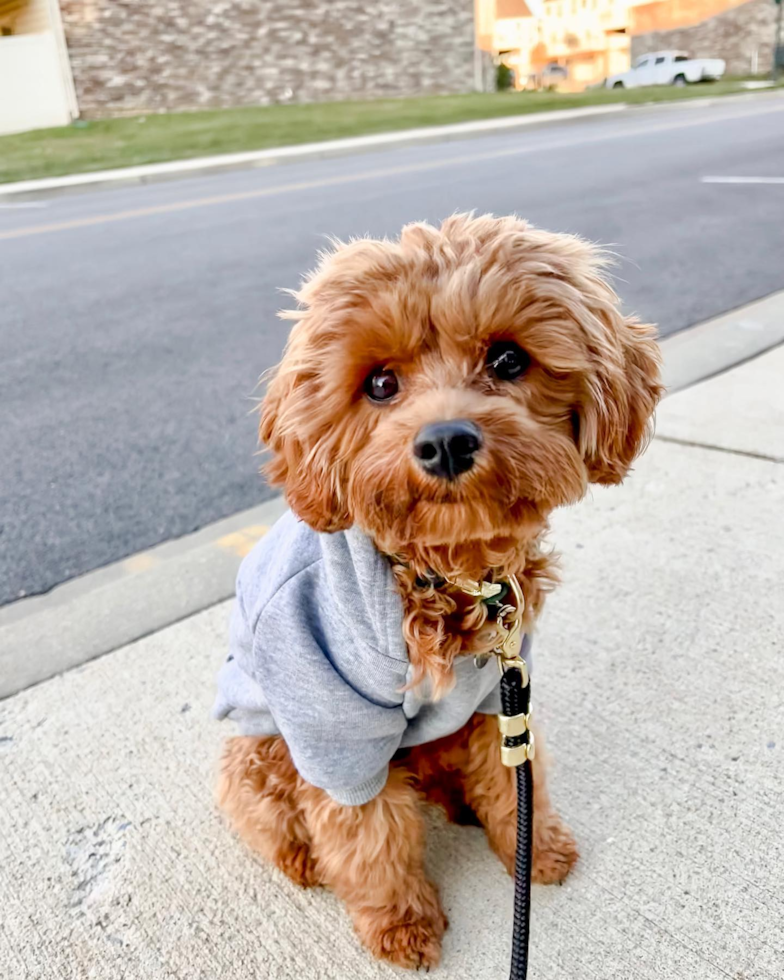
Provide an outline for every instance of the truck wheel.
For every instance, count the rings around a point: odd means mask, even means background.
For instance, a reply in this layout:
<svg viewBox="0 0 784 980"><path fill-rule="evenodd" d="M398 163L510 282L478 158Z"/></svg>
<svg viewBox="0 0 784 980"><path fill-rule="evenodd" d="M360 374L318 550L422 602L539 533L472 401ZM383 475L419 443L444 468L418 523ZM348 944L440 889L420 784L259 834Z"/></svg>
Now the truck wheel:
<svg viewBox="0 0 784 980"><path fill-rule="evenodd" d="M679 87L685 87L687 83L686 77L682 74L678 74L673 81L674 86Z"/></svg>
<svg viewBox="0 0 784 980"><path fill-rule="evenodd" d="M613 84L612 88L615 89L623 89L624 85L622 81L617 81Z"/></svg>

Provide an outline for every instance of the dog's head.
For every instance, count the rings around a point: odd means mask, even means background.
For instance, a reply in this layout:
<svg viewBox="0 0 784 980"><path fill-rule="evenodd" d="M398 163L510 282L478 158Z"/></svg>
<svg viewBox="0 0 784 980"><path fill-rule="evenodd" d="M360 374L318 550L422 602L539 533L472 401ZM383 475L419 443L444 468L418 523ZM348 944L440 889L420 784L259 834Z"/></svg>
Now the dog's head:
<svg viewBox="0 0 784 980"><path fill-rule="evenodd" d="M603 253L581 239L539 231L518 219L458 215L436 228L423 223L405 226L398 241L357 240L329 252L297 295L301 309L285 315L295 321L285 353L263 401L260 434L273 455L266 469L270 483L284 487L293 512L317 530L334 531L356 523L391 553L413 542L438 546L508 535L519 537L540 526L552 508L578 500L589 482L619 483L645 442L651 416L660 394L659 356L651 328L621 315L615 294L602 276Z"/></svg>

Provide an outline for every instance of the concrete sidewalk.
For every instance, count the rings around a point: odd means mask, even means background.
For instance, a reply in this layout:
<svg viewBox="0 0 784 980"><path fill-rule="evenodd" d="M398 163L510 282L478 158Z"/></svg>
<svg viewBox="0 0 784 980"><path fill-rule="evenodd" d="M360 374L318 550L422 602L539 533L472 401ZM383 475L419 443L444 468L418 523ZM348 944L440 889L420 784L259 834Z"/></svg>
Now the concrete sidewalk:
<svg viewBox="0 0 784 980"><path fill-rule="evenodd" d="M583 859L564 887L534 889L531 980L775 979L784 976L784 727L784 598L781 581L784 546L784 347L742 366L669 398L659 412L658 437L622 489L596 491L583 505L558 515L553 536L564 557L564 584L551 600L537 637L536 699L555 760L553 794L578 835ZM401 976L400 972L376 963L359 947L338 901L324 891L303 892L249 854L223 827L209 800L213 764L226 729L208 720L215 671L224 654L229 603L224 603L0 703L0 976L7 980L196 978L340 980ZM494 980L507 975L512 887L478 830L452 827L432 815L429 863L451 921L439 975L457 980Z"/></svg>

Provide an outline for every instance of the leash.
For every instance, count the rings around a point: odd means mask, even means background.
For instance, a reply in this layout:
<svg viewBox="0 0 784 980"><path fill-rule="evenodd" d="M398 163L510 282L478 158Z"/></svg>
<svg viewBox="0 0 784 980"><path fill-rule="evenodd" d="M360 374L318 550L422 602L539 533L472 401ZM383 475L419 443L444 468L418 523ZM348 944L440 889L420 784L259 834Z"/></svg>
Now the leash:
<svg viewBox="0 0 784 980"><path fill-rule="evenodd" d="M533 832L533 778L531 762L535 753L534 735L530 728L530 682L527 671L516 666L506 669L502 667L503 673L500 690L503 713L497 717L502 736L501 755L504 764L516 768L517 798L517 838L516 847L514 908L510 980L526 980L528 969L528 951L530 927L531 883Z"/></svg>
<svg viewBox="0 0 784 980"><path fill-rule="evenodd" d="M501 760L504 765L516 769L517 801L517 834L515 864L515 889L511 963L509 980L526 980L528 969L528 952L530 928L531 881L533 834L533 777L531 763L535 756L534 734L531 728L531 687L527 664L521 655L523 638L522 619L525 606L524 595L516 577L511 575L507 583L493 583L446 579L449 583L466 593L480 598L495 611L499 642L492 652L496 657L501 674L500 693L502 712L497 718L501 737ZM504 603L510 590L515 604Z"/></svg>

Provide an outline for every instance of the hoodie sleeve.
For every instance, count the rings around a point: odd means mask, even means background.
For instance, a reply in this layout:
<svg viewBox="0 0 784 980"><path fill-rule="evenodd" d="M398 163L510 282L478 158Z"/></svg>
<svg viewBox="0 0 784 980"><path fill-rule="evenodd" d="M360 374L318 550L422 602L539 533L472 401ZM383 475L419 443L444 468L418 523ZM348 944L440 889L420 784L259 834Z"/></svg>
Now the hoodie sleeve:
<svg viewBox="0 0 784 980"><path fill-rule="evenodd" d="M374 697L373 692L357 690L335 665L330 651L336 643L359 643L356 635L336 621L325 622L324 604L319 602L319 575L310 568L291 578L276 594L259 617L254 634L254 670L272 716L289 749L297 771L308 782L326 791L334 800L345 805L362 805L378 794L387 781L389 763L399 747L408 723L402 708L403 695L394 695L395 700Z"/></svg>
<svg viewBox="0 0 784 980"><path fill-rule="evenodd" d="M227 718L236 723L242 735L272 735L278 733L266 703L263 690L253 675L253 632L248 622L241 590L238 590L231 617L229 653L217 676L217 696L211 713L218 721Z"/></svg>

